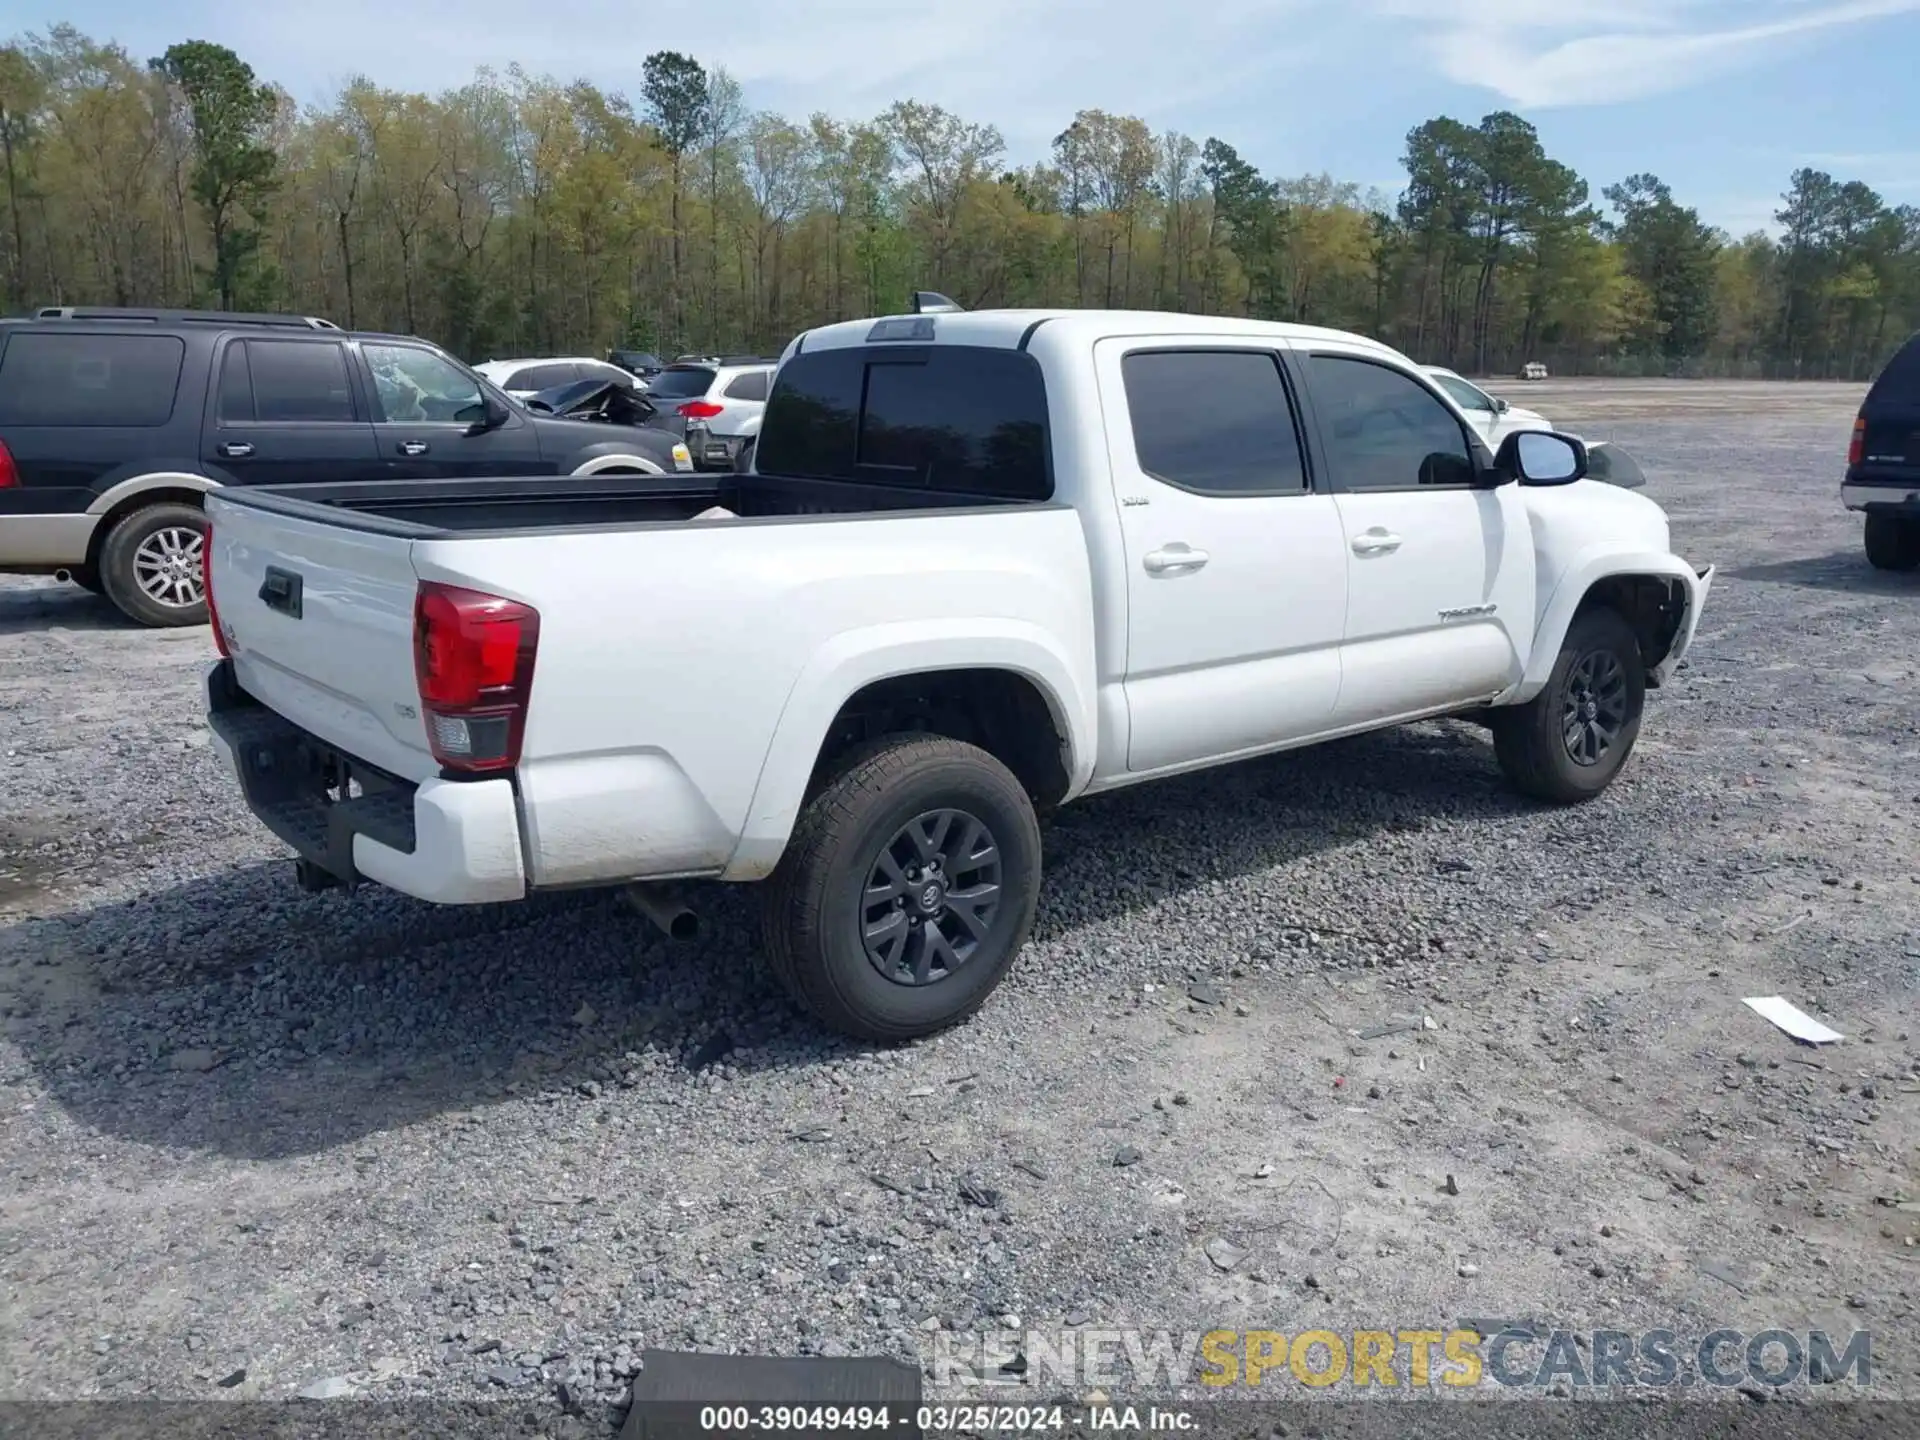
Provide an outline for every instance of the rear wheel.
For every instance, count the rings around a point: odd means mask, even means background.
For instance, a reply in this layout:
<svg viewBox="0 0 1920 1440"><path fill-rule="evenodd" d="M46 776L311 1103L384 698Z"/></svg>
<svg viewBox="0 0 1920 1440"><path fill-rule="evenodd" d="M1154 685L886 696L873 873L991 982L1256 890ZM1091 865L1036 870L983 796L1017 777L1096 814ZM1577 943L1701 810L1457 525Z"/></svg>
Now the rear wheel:
<svg viewBox="0 0 1920 1440"><path fill-rule="evenodd" d="M971 1015L1004 978L1030 929L1041 875L1040 836L1031 799L1014 776L988 752L946 737L896 736L857 753L807 805L765 894L764 941L775 973L798 1004L835 1030L866 1040L896 1041L939 1031Z"/></svg>
<svg viewBox="0 0 1920 1440"><path fill-rule="evenodd" d="M201 567L206 522L203 512L195 506L169 500L130 512L116 523L101 546L97 564L104 594L128 617L147 626L169 627L205 624L207 619Z"/></svg>
<svg viewBox="0 0 1920 1440"><path fill-rule="evenodd" d="M1645 667L1635 632L1614 609L1599 607L1578 615L1570 626L1544 689L1528 704L1496 712L1493 728L1497 758L1504 774L1517 789L1537 799L1565 805L1590 799L1608 787L1630 755L1641 724L1645 692Z"/></svg>
<svg viewBox="0 0 1920 1440"><path fill-rule="evenodd" d="M1920 523L1895 516L1869 513L1866 517L1864 537L1866 557L1874 568L1892 571L1908 571L1920 566Z"/></svg>

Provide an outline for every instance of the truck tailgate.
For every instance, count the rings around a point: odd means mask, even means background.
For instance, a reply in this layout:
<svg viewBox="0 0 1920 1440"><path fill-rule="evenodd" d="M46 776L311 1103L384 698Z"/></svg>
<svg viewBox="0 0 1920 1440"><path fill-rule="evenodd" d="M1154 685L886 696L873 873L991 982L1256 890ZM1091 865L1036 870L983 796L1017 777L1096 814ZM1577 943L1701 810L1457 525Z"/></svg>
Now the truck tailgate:
<svg viewBox="0 0 1920 1440"><path fill-rule="evenodd" d="M205 505L211 523L210 578L215 607L242 688L282 716L337 747L397 776L417 781L439 773L427 744L413 660L413 617L416 587L411 539L327 524L224 499L215 491Z"/></svg>

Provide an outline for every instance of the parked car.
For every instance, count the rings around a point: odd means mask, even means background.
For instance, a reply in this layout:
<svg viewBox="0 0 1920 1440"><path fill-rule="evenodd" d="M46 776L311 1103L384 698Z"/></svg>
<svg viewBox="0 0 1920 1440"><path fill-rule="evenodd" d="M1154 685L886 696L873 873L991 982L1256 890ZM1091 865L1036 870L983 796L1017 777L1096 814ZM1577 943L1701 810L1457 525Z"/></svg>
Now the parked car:
<svg viewBox="0 0 1920 1440"><path fill-rule="evenodd" d="M667 434L532 415L430 343L406 336L345 332L319 318L192 311L58 308L0 322L0 572L53 574L105 595L131 619L154 626L203 623L202 496L223 486L421 480L473 475L656 474L692 469L688 453Z"/></svg>
<svg viewBox="0 0 1920 1440"><path fill-rule="evenodd" d="M644 380L649 379L665 367L665 362L658 356L649 352L631 350L613 349L608 352L607 361Z"/></svg>
<svg viewBox="0 0 1920 1440"><path fill-rule="evenodd" d="M652 423L683 437L698 468L725 470L750 468L777 360L760 357L720 356L678 360L653 377L648 394L659 412Z"/></svg>
<svg viewBox="0 0 1920 1440"><path fill-rule="evenodd" d="M1872 384L1854 422L1842 490L1844 506L1864 515L1864 548L1871 566L1888 571L1910 571L1920 566L1920 333L1916 333L1893 357Z"/></svg>
<svg viewBox="0 0 1920 1440"><path fill-rule="evenodd" d="M1541 362L1529 362L1522 366L1519 378L1523 381L1544 381L1550 378L1547 367Z"/></svg>
<svg viewBox="0 0 1920 1440"><path fill-rule="evenodd" d="M553 357L541 359L488 360L473 367L474 371L514 398L523 399L534 394L587 379L608 380L632 388L642 383L636 374L614 363L585 357Z"/></svg>
<svg viewBox="0 0 1920 1440"><path fill-rule="evenodd" d="M1497 447L1507 434L1522 430L1552 430L1550 422L1536 411L1515 406L1490 394L1450 369L1427 365L1424 370L1456 403L1479 434L1490 446Z"/></svg>
<svg viewBox="0 0 1920 1440"><path fill-rule="evenodd" d="M1016 311L903 315L809 330L783 355L752 473L624 481L523 514L521 480L448 481L427 513L351 487L220 492L211 498L210 591L221 658L207 679L211 732L255 813L296 852L305 884L373 882L447 905L514 900L550 887L618 886L672 933L692 926L683 878L766 882L765 953L788 991L831 1027L873 1040L919 1036L965 1018L997 987L1026 938L1042 876L1036 807L1415 719L1468 715L1491 727L1500 768L1523 793L1562 804L1599 795L1633 751L1646 690L1668 680L1689 649L1715 573L1672 554L1666 515L1643 495L1583 481L1585 448L1570 436L1519 431L1493 452L1413 362L1374 341L1325 329L1193 315Z"/></svg>

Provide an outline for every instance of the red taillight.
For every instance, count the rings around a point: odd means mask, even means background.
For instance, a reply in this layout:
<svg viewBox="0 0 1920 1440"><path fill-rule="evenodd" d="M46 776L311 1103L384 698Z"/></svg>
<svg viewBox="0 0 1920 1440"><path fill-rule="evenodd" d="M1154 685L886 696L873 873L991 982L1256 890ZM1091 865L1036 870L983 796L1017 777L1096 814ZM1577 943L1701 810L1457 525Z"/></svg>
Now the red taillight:
<svg viewBox="0 0 1920 1440"><path fill-rule="evenodd" d="M1848 467L1857 466L1863 461L1866 424L1864 416L1859 416L1854 423L1847 458Z"/></svg>
<svg viewBox="0 0 1920 1440"><path fill-rule="evenodd" d="M431 751L442 767L470 773L511 770L518 762L538 638L539 615L531 607L501 597L425 580L418 588L415 610L415 667Z"/></svg>
<svg viewBox="0 0 1920 1440"><path fill-rule="evenodd" d="M0 489L13 488L20 486L20 480L17 465L4 443L0 441Z"/></svg>
<svg viewBox="0 0 1920 1440"><path fill-rule="evenodd" d="M677 413L684 418L702 420L714 418L723 413L723 406L706 401L697 400L685 403L678 407Z"/></svg>
<svg viewBox="0 0 1920 1440"><path fill-rule="evenodd" d="M212 583L212 563L214 544L213 528L209 522L203 533L202 542L201 575L205 602L209 620L218 652L222 658L230 658L230 651L223 632L216 606Z"/></svg>

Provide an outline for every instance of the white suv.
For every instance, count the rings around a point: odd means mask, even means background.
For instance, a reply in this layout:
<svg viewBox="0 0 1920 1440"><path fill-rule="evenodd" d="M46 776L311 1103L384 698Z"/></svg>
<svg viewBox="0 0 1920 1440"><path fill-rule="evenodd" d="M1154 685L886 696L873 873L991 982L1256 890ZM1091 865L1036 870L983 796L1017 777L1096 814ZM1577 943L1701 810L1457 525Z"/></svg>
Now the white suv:
<svg viewBox="0 0 1920 1440"><path fill-rule="evenodd" d="M751 463L777 361L754 357L722 357L680 358L650 379L647 393L658 414L648 423L674 431L686 441L697 468L711 470L748 469Z"/></svg>
<svg viewBox="0 0 1920 1440"><path fill-rule="evenodd" d="M550 357L545 358L490 360L471 367L480 375L515 399L524 399L541 391L587 379L615 380L631 388L645 390L645 384L632 373L610 362L586 357Z"/></svg>

